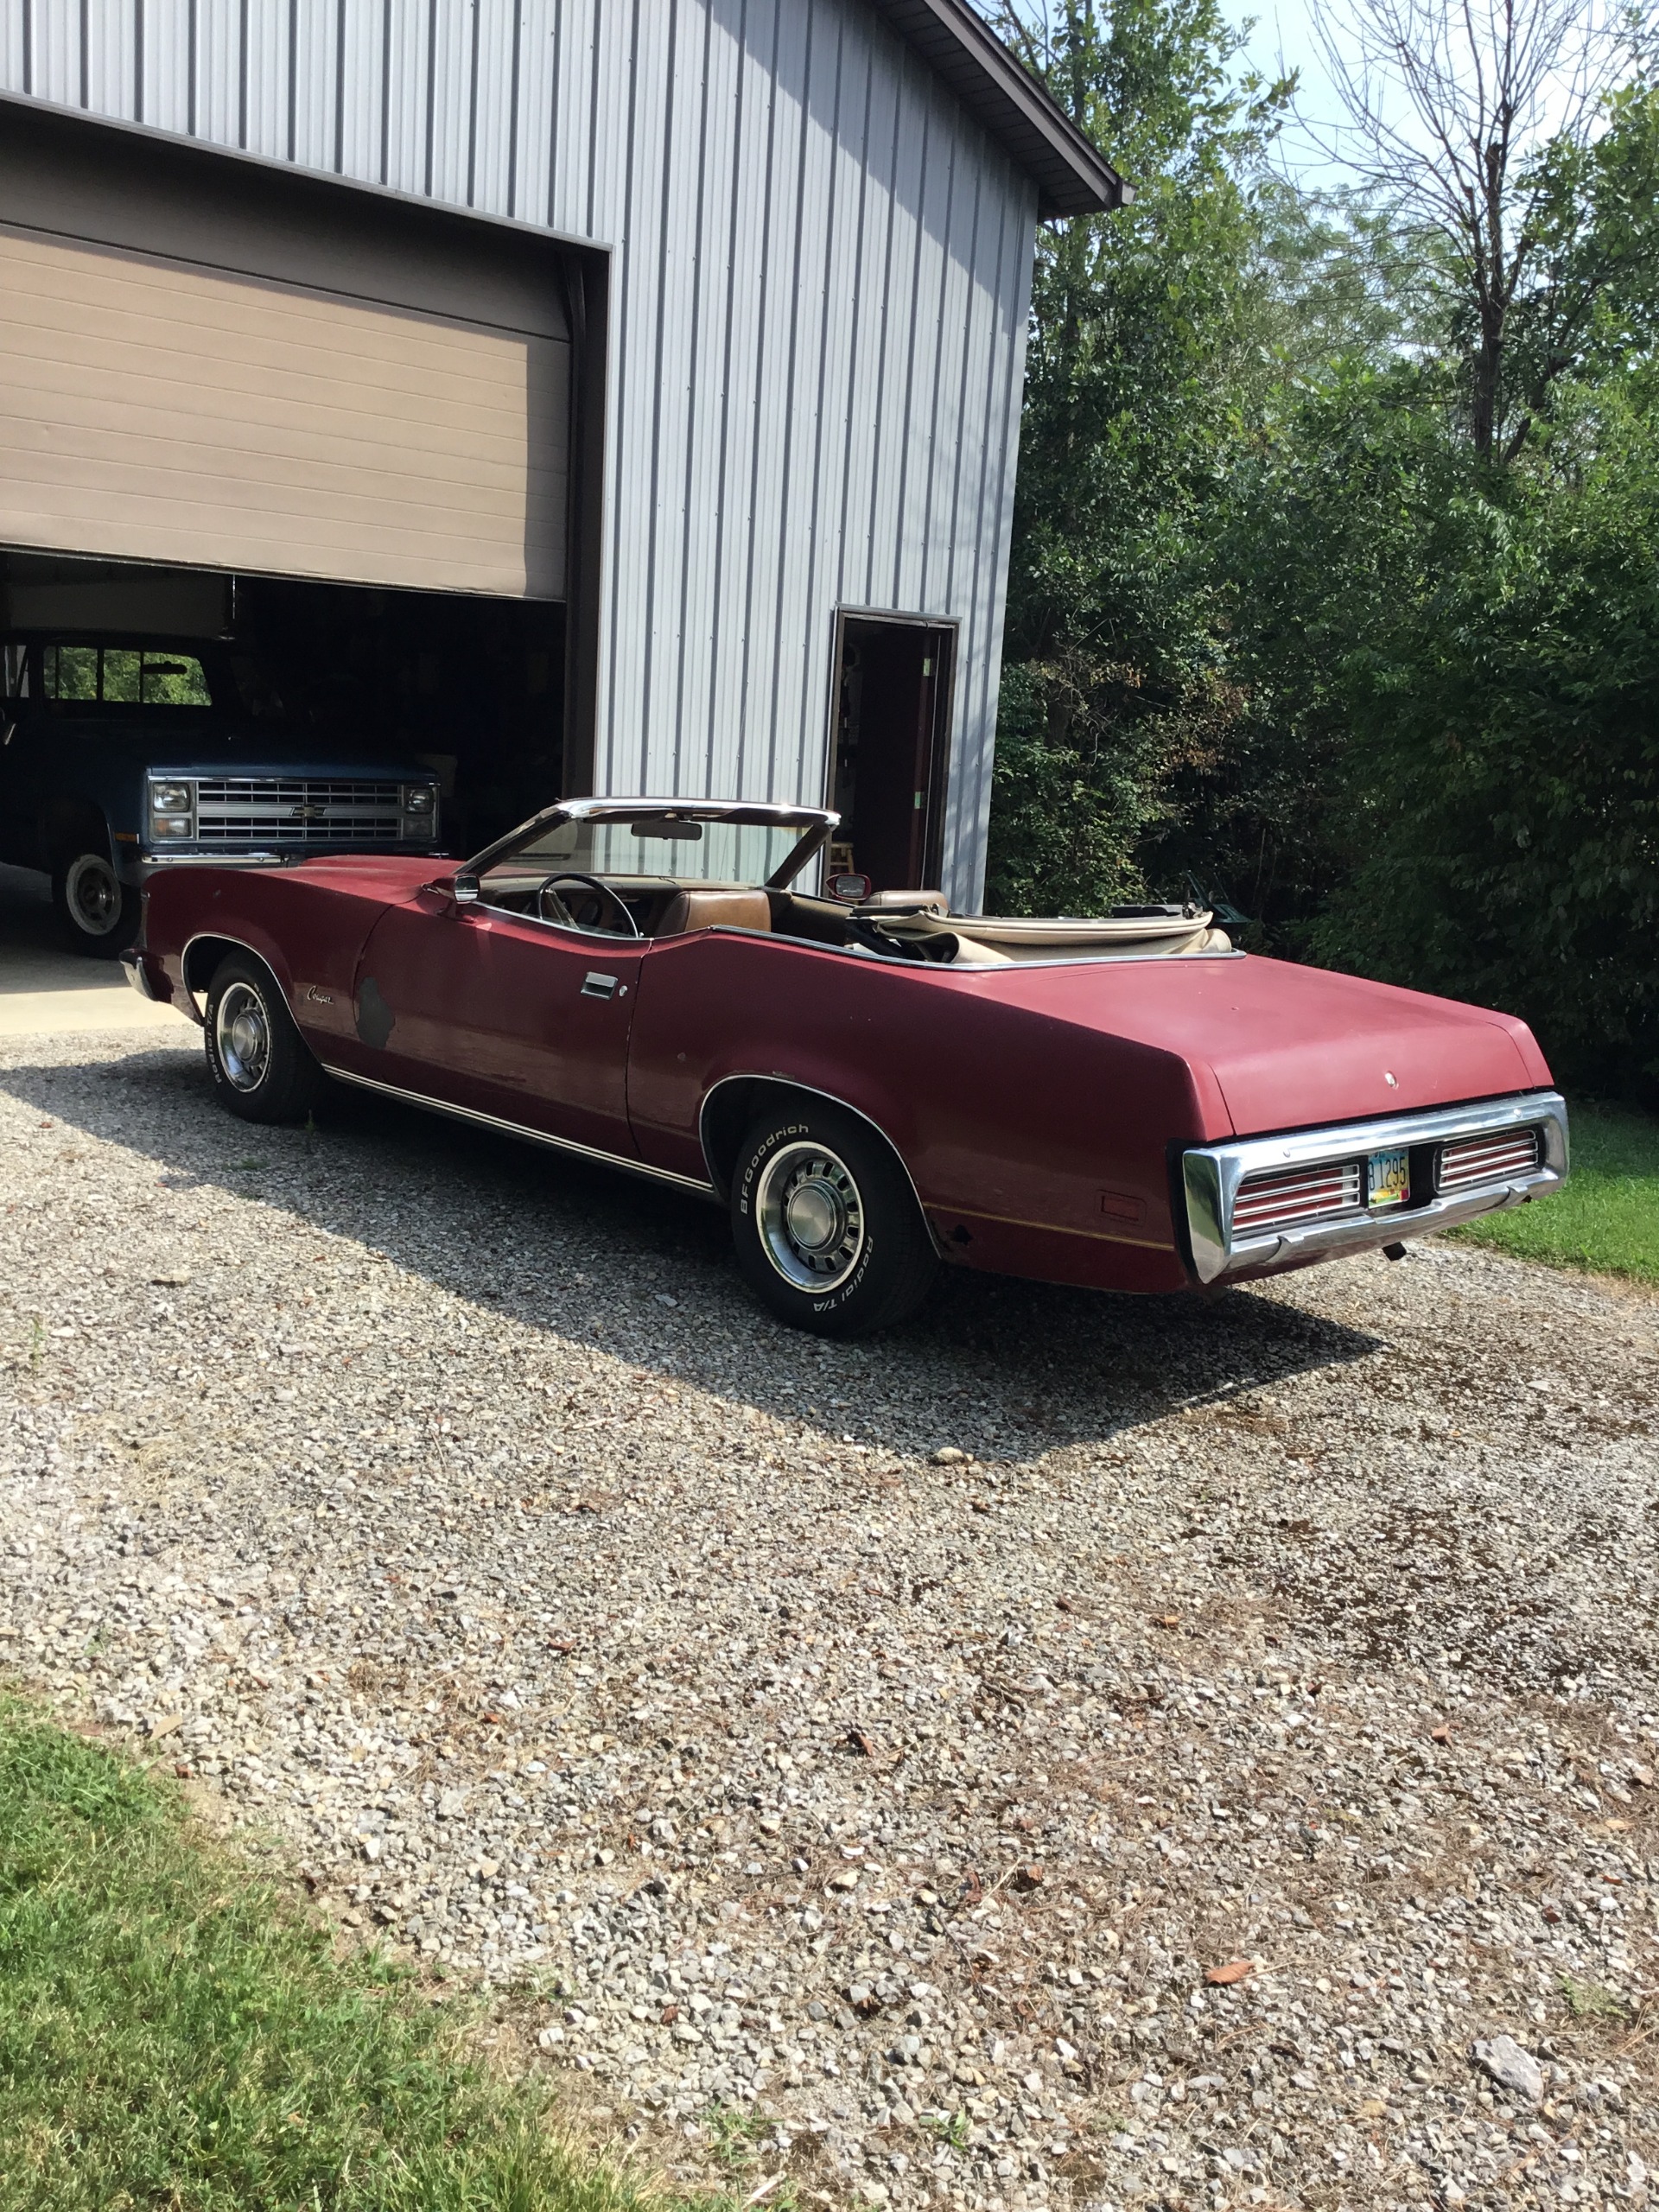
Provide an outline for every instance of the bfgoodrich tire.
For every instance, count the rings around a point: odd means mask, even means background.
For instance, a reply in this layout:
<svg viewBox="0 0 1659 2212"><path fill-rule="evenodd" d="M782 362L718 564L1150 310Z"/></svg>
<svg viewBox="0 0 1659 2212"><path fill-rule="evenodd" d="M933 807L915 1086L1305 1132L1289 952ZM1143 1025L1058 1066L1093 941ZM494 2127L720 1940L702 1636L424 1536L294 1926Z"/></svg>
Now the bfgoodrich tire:
<svg viewBox="0 0 1659 2212"><path fill-rule="evenodd" d="M52 880L53 899L61 931L73 948L91 957L112 958L131 943L137 933L141 908L139 893L120 880L107 854L89 846L62 854L54 868Z"/></svg>
<svg viewBox="0 0 1659 2212"><path fill-rule="evenodd" d="M249 957L232 953L219 963L209 987L205 1014L205 1050L208 1067L219 1103L241 1119L260 1123L281 1123L302 1118L314 1103L321 1085L322 1072L303 1041L269 971Z"/></svg>
<svg viewBox="0 0 1659 2212"><path fill-rule="evenodd" d="M733 1179L730 1215L739 1263L753 1290L785 1323L822 1336L849 1338L893 1325L915 1311L925 1299L938 1270L938 1256L905 1172L882 1139L855 1117L829 1104L804 1099L757 1117L744 1137Z"/></svg>

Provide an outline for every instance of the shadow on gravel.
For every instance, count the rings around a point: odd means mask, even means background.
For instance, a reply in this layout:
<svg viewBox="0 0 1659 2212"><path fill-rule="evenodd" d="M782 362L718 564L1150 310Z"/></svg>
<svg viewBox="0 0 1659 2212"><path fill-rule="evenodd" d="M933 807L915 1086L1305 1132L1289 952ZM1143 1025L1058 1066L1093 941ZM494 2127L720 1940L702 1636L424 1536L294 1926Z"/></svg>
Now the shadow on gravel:
<svg viewBox="0 0 1659 2212"><path fill-rule="evenodd" d="M723 1211L689 1196L340 1087L327 1098L314 1131L240 1125L215 1107L198 1056L172 1049L0 1071L0 1092L97 1138L155 1159L169 1189L214 1186L280 1208L321 1233L353 1238L394 1263L530 1326L603 1347L662 1374L678 1374L778 1414L815 1414L823 1430L862 1441L896 1415L981 1457L1022 1457L1069 1445L1095 1443L1182 1406L1210 1403L1313 1370L1354 1362L1382 1349L1382 1340L1250 1291L1136 1299L948 1270L923 1314L890 1336L853 1345L828 1344L781 1327L755 1306L736 1270Z"/></svg>

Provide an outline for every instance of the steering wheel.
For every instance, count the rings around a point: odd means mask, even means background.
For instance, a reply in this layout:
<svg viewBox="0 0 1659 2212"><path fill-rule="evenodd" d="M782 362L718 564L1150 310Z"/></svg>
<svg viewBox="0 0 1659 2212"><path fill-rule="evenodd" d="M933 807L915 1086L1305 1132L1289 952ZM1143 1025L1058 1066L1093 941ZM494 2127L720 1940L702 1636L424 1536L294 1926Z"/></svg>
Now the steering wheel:
<svg viewBox="0 0 1659 2212"><path fill-rule="evenodd" d="M636 918L620 895L601 879L588 874L569 872L550 875L543 880L537 895L538 918L580 929L596 930L601 926L596 917L592 922L578 917L565 902L559 887L574 884L596 894L600 901L607 902L620 913L626 929L607 933L641 936ZM555 911L548 912L550 900Z"/></svg>

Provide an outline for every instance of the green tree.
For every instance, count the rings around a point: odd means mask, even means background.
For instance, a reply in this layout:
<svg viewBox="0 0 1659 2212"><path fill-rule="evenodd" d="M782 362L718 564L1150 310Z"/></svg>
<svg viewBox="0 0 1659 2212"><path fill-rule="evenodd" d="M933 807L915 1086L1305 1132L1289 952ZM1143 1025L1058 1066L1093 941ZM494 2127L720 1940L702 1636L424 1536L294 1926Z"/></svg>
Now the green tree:
<svg viewBox="0 0 1659 2212"><path fill-rule="evenodd" d="M1402 231L1430 248L1459 370L1462 422L1480 460L1510 464L1524 446L1556 380L1579 359L1601 293L1618 275L1619 251L1592 179L1605 141L1605 94L1640 65L1642 16L1617 0L1478 0L1451 9L1441 0L1329 0L1313 18L1346 123L1327 138ZM1625 234L1625 245L1637 245L1640 223Z"/></svg>
<svg viewBox="0 0 1659 2212"><path fill-rule="evenodd" d="M1135 204L1108 216L1077 219L1039 233L1030 334L987 904L995 909L1093 911L1143 890L1142 849L1169 813L1173 776L1217 758L1241 705L1227 676L1213 575L1196 553L1206 510L1218 494L1258 334L1249 309L1259 235L1250 189L1290 88L1232 75L1240 41L1213 0L1068 0L1042 20L1010 7L998 24L1079 124L1135 181Z"/></svg>
<svg viewBox="0 0 1659 2212"><path fill-rule="evenodd" d="M1526 1014L1561 1068L1584 1079L1624 1088L1659 1074L1648 918L1659 895L1659 758L1647 735L1659 663L1659 440L1654 318L1659 105L1640 83L1608 99L1596 137L1553 142L1538 157L1560 221L1540 225L1536 284L1506 321L1507 450L1482 454L1469 423L1466 347L1455 291L1430 272L1442 320L1389 359L1346 357L1281 396L1233 478L1215 556L1232 581L1230 672L1250 706L1246 734L1192 813L1242 844L1258 833L1268 860L1262 911L1282 947Z"/></svg>
<svg viewBox="0 0 1659 2212"><path fill-rule="evenodd" d="M1313 932L1319 956L1392 980L1506 1007L1529 1019L1564 1073L1605 1087L1626 1088L1659 1075L1659 427L1601 392L1562 391L1564 412L1580 405L1596 413L1594 456L1568 486L1533 472L1502 499L1468 493L1446 501L1422 537L1417 573L1389 608L1379 600L1364 646L1351 638L1338 672L1353 732L1343 775L1352 868Z"/></svg>
<svg viewBox="0 0 1659 2212"><path fill-rule="evenodd" d="M1234 81L1237 42L1205 0L1126 0L1109 14L1080 0L1025 30L1027 58L1140 188L1133 208L1042 234L1033 302L988 905L1078 912L1198 880L1257 917L1256 943L1522 1012L1564 1071L1613 1086L1659 1079L1659 968L1649 945L1659 899L1659 98L1643 72L1545 134L1550 106L1535 61L1503 54L1497 106L1461 111L1466 131L1411 180L1374 162L1350 191L1314 196L1269 175L1265 159L1291 87ZM1541 25L1560 60L1592 0L1491 0L1496 25ZM1350 0L1423 33L1427 60L1487 18L1447 19L1427 0Z"/></svg>

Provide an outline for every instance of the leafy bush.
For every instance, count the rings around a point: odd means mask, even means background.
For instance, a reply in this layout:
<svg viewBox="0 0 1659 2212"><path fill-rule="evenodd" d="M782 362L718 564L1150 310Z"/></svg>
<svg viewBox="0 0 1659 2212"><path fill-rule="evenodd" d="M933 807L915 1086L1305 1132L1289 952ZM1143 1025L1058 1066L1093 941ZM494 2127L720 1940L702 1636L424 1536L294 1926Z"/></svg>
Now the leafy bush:
<svg viewBox="0 0 1659 2212"><path fill-rule="evenodd" d="M1603 410L1593 427L1595 459L1573 484L1542 471L1489 487L1475 483L1435 517L1436 556L1421 574L1405 576L1392 610L1379 601L1377 632L1345 654L1339 683L1352 719L1344 775L1353 843L1352 873L1313 934L1317 957L1388 978L1503 1007L1528 1019L1565 1075L1618 1089L1659 1078L1659 442L1652 427Z"/></svg>

